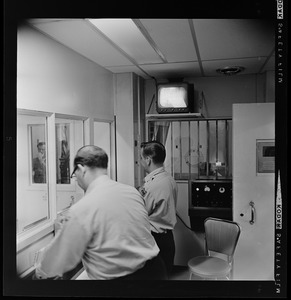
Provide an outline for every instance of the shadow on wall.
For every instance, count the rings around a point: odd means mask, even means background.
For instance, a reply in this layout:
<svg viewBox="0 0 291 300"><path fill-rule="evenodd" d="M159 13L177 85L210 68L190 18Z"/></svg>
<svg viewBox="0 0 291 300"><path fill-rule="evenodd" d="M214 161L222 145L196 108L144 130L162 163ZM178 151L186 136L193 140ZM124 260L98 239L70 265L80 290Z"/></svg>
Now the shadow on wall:
<svg viewBox="0 0 291 300"><path fill-rule="evenodd" d="M205 249L204 234L192 231L183 224L179 218L177 218L177 222L174 231L174 236L176 248L175 258L174 261L174 265L181 266L187 266L188 261L192 258L196 256L203 255L205 254Z"/></svg>

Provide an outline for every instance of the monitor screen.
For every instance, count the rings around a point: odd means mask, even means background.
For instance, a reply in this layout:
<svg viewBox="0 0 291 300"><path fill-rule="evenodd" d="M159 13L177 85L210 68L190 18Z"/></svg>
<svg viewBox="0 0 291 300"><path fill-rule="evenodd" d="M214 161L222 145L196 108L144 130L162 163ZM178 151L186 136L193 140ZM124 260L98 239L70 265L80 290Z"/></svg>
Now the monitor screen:
<svg viewBox="0 0 291 300"><path fill-rule="evenodd" d="M160 102L159 100L159 105L164 108L170 107L174 107L175 108L180 107L184 108L187 107L188 100L187 97L187 91L184 87L180 86L174 86L172 87L161 87L159 90L159 96Z"/></svg>
<svg viewBox="0 0 291 300"><path fill-rule="evenodd" d="M189 101L193 101L190 98L189 87L188 83L182 82L184 83L175 83L159 84L157 90L157 113L176 113L191 112L191 106Z"/></svg>

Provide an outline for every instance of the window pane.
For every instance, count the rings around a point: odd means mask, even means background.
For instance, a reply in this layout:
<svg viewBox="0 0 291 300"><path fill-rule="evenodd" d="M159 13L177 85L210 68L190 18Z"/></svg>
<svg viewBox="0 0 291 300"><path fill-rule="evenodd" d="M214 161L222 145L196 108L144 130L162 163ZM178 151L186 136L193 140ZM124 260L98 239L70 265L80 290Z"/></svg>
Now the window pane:
<svg viewBox="0 0 291 300"><path fill-rule="evenodd" d="M46 117L42 116L35 116L25 115L18 113L17 120L17 233L21 233L36 226L49 218L48 178L47 173L47 166L48 162L47 155L47 126Z"/></svg>
<svg viewBox="0 0 291 300"><path fill-rule="evenodd" d="M73 162L76 152L84 145L83 140L83 120L78 120L55 118L56 142L56 170L57 196L56 205L58 214L63 211L67 209L76 202L83 196L83 191L78 185L76 180L70 178L73 168Z"/></svg>
<svg viewBox="0 0 291 300"><path fill-rule="evenodd" d="M62 124L56 124L56 176L57 184L70 184L70 129L70 125L69 123L66 123Z"/></svg>

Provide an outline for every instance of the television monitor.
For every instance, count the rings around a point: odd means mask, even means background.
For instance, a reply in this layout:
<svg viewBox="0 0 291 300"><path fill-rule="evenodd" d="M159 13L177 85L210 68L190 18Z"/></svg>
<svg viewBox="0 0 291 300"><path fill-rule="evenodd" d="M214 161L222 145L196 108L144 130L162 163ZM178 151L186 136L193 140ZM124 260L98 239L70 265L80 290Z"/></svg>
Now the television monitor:
<svg viewBox="0 0 291 300"><path fill-rule="evenodd" d="M157 85L157 97L156 108L158 113L188 113L193 112L193 96L194 92L193 85L188 83L182 82L180 83L166 83Z"/></svg>

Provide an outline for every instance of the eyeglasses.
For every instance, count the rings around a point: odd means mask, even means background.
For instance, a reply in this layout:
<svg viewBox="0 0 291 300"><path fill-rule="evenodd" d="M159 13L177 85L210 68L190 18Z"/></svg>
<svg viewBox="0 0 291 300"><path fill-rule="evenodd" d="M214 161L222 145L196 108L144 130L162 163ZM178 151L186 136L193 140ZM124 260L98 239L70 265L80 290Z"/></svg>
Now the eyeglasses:
<svg viewBox="0 0 291 300"><path fill-rule="evenodd" d="M76 177L75 173L78 167L78 165L76 165L70 177L71 179L75 177Z"/></svg>

